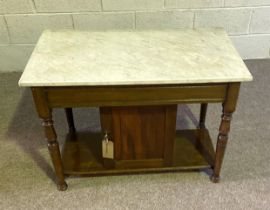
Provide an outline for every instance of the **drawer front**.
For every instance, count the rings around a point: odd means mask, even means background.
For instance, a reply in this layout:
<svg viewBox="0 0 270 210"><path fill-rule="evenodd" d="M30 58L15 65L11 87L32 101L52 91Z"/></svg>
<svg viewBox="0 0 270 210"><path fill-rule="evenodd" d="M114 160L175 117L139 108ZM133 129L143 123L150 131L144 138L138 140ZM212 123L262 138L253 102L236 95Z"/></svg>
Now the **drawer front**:
<svg viewBox="0 0 270 210"><path fill-rule="evenodd" d="M216 102L223 102L226 96L227 84L212 84L207 85L193 85L163 86L147 86L141 87L137 86L129 87L122 86L122 87L51 87L44 88L47 96L47 100L50 107L74 107L105 106L125 106L148 105L158 105L186 103Z"/></svg>

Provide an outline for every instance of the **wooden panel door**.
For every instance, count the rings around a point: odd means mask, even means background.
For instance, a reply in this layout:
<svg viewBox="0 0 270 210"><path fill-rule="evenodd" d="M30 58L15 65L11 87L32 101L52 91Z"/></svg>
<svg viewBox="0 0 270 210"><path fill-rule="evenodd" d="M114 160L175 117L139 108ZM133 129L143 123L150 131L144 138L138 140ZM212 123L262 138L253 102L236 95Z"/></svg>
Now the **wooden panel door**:
<svg viewBox="0 0 270 210"><path fill-rule="evenodd" d="M163 106L140 106L118 107L104 107L100 108L101 122L102 131L107 131L111 140L114 142L114 160L118 161L127 160L149 160L153 161L153 159L159 160L163 160L164 165L170 165L172 160L175 134L176 112L177 108L176 104Z"/></svg>

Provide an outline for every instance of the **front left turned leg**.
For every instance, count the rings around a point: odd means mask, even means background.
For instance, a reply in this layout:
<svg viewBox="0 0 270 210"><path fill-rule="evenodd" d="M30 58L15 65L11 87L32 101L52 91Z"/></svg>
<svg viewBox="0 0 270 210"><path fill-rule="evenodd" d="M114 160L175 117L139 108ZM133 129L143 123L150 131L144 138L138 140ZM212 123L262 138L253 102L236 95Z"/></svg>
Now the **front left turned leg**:
<svg viewBox="0 0 270 210"><path fill-rule="evenodd" d="M44 120L42 124L44 128L45 136L48 143L48 147L55 172L57 183L58 189L62 191L63 191L67 189L67 185L65 181L65 177L64 177L62 161L60 153L59 146L57 140L57 136L53 125L52 114L52 110L49 106L47 100L46 92L44 88L42 87L33 87L32 90L33 98L36 106L37 112L40 118Z"/></svg>
<svg viewBox="0 0 270 210"><path fill-rule="evenodd" d="M52 161L55 171L57 182L57 184L58 190L63 191L64 191L67 189L67 185L65 181L65 178L63 173L63 169L61 157L58 143L56 133L54 128L52 119L48 118L50 119L43 119L43 124L45 132L45 135L48 142L48 150L49 150Z"/></svg>
<svg viewBox="0 0 270 210"><path fill-rule="evenodd" d="M221 123L219 128L219 132L217 140L216 151L215 160L212 178L211 178L214 183L218 183L220 179L220 172L226 147L228 140L228 136L230 129L230 124L232 117L232 115L235 110L236 105L239 92L240 84L238 83L232 83L228 85L227 96L226 100L223 104L223 111Z"/></svg>

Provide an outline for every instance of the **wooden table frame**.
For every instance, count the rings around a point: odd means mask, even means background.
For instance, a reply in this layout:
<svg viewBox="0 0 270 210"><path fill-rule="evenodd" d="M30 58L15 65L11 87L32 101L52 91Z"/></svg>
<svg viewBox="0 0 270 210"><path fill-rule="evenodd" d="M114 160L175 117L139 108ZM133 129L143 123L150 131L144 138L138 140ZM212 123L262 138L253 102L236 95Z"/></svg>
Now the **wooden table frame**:
<svg viewBox="0 0 270 210"><path fill-rule="evenodd" d="M43 124L45 132L45 136L48 142L48 146L57 179L58 190L67 190L67 185L65 181L65 175L57 138L52 119L52 108L65 108L69 127L71 132L75 132L75 127L73 122L72 107L107 107L122 106L145 105L164 105L186 103L200 103L201 107L199 129L205 129L205 120L208 103L222 103L223 108L216 149L214 160L210 167L213 168L212 182L218 182L220 178L220 172L229 132L232 115L235 110L237 102L240 86L240 82L232 82L227 83L196 84L176 85L167 85L113 86L90 86L78 87L74 86L64 87L31 87L34 100L39 117L43 120Z"/></svg>

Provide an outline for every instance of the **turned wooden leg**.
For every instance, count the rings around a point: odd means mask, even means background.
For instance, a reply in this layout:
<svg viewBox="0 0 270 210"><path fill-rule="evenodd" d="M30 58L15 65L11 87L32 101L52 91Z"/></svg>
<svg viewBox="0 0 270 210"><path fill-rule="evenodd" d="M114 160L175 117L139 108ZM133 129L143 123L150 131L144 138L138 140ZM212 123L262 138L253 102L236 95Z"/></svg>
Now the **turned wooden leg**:
<svg viewBox="0 0 270 210"><path fill-rule="evenodd" d="M198 148L202 147L202 143L204 139L205 129L206 129L205 125L205 121L206 117L207 109L208 104L207 103L203 103L201 104L200 115L199 124L197 128L198 128L198 137L196 143L197 143L196 147Z"/></svg>
<svg viewBox="0 0 270 210"><path fill-rule="evenodd" d="M72 108L65 108L65 111L68 124L69 130L69 131L73 133L75 132L75 128L73 114Z"/></svg>
<svg viewBox="0 0 270 210"><path fill-rule="evenodd" d="M214 170L212 178L212 181L216 183L219 182L220 176L221 165L222 165L224 155L228 139L228 135L230 128L230 124L232 117L232 112L229 112L225 110L225 103L223 106L223 111L222 118L219 130L218 139L217 138L216 154L215 161Z"/></svg>
<svg viewBox="0 0 270 210"><path fill-rule="evenodd" d="M67 185L65 181L65 178L63 173L63 169L61 157L59 147L57 140L57 136L54 128L52 119L50 118L48 119L43 119L43 123L42 124L44 127L45 132L45 136L48 142L48 147L52 161L54 167L57 180L57 182L58 190L63 191L67 189Z"/></svg>
<svg viewBox="0 0 270 210"><path fill-rule="evenodd" d="M228 135L230 130L230 124L232 117L232 115L235 110L236 105L239 91L240 85L239 83L230 83L228 87L227 93L227 97L224 103L223 104L223 110L222 117L219 129L219 132L217 140L216 151L214 167L213 171L212 180L214 183L218 183L220 179L220 173L224 155L228 139Z"/></svg>
<svg viewBox="0 0 270 210"><path fill-rule="evenodd" d="M32 91L33 97L39 117L43 119L43 123L42 125L44 126L45 136L48 142L48 147L52 161L55 171L56 179L58 188L61 192L67 189L67 184L66 184L64 175L63 170L62 161L60 153L59 146L57 141L57 137L53 124L52 117L52 113L47 101L46 93L43 87L36 87L31 89L33 90Z"/></svg>
<svg viewBox="0 0 270 210"><path fill-rule="evenodd" d="M205 127L205 122L207 110L208 105L207 103L203 103L201 104L200 115L199 128L202 129L206 128Z"/></svg>

